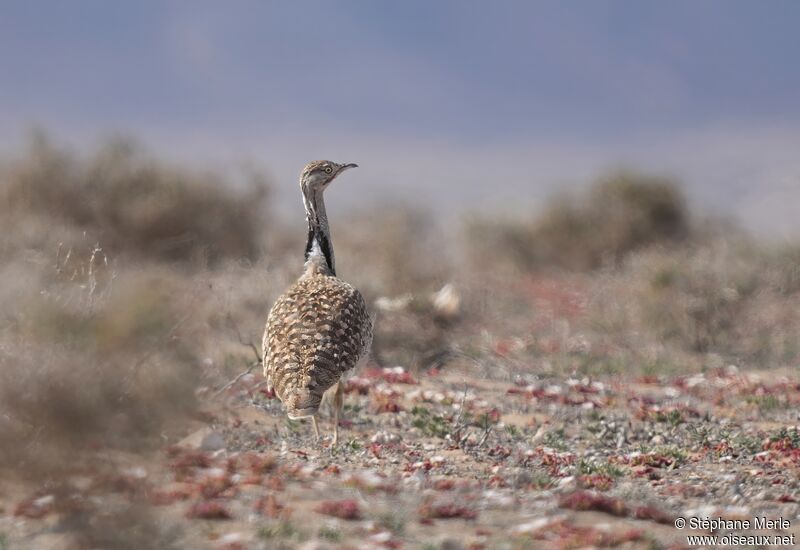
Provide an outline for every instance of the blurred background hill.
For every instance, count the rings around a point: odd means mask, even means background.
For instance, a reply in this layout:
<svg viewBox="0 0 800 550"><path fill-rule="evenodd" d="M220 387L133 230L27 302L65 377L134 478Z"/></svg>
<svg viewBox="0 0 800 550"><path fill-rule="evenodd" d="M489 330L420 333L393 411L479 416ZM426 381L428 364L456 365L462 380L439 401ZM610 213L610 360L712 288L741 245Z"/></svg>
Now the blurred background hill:
<svg viewBox="0 0 800 550"><path fill-rule="evenodd" d="M489 206L516 213L542 204L555 192L573 189L623 165L681 180L691 201L719 215L734 214L747 228L778 237L796 235L800 113L796 102L800 80L792 55L800 46L793 24L800 8L788 0L762 6L747 2L630 6L622 2L584 3L577 9L554 2L514 2L488 9L480 2L446 2L431 6L412 1L384 8L357 0L337 7L311 0L289 5L243 2L223 7L211 2L114 6L92 1L44 7L9 1L0 8L0 63L4 76L0 102L0 157L24 148L31 125L47 129L55 140L88 154L107 136L122 133L141 140L167 162L227 171L242 162L252 162L273 176L281 213L297 206L295 182L299 167L314 157L358 162L364 169L328 199L335 206L363 207L384 196L409 198L438 215Z"/></svg>

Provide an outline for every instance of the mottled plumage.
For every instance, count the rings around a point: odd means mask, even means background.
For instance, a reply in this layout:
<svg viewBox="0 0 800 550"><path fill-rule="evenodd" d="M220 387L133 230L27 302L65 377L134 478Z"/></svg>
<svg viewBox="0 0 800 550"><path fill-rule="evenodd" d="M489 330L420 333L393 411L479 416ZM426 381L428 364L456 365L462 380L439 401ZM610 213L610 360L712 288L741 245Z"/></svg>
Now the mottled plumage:
<svg viewBox="0 0 800 550"><path fill-rule="evenodd" d="M290 418L312 417L317 434L316 416L324 393L334 387L334 445L338 438L338 418L343 400L341 381L343 375L352 369L367 355L372 338L372 320L368 313L365 301L359 291L336 276L333 252L323 198L323 191L338 174L354 165L343 165L325 161L315 161L308 164L302 172L300 182L309 227L304 274L275 303L270 311L263 340L264 372L268 382L284 405Z"/></svg>
<svg viewBox="0 0 800 550"><path fill-rule="evenodd" d="M268 385L273 388L284 404L290 417L299 418L313 415L318 409L323 393L332 387L365 356L371 342L372 326L363 297L353 286L333 276L317 274L299 280L276 301L269 314L264 340L264 352Z"/></svg>

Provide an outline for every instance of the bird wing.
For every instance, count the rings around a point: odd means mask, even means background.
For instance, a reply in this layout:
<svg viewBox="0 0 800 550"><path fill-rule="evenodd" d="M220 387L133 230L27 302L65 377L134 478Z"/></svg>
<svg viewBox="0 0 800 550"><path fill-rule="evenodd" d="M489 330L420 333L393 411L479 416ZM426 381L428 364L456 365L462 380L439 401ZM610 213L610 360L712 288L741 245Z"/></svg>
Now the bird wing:
<svg viewBox="0 0 800 550"><path fill-rule="evenodd" d="M368 351L371 340L372 324L363 296L357 289L335 277L322 275L300 280L278 299L270 312L263 342L265 361L265 374L270 388L274 387L280 398L286 384L293 387L313 385L324 390L336 383L346 371L351 370Z"/></svg>
<svg viewBox="0 0 800 550"><path fill-rule="evenodd" d="M269 348L268 344L269 340L269 320L266 326L262 340L262 358L263 374L266 379L267 385L267 391L271 391L273 387L272 382L272 373ZM270 315L271 317L271 310Z"/></svg>

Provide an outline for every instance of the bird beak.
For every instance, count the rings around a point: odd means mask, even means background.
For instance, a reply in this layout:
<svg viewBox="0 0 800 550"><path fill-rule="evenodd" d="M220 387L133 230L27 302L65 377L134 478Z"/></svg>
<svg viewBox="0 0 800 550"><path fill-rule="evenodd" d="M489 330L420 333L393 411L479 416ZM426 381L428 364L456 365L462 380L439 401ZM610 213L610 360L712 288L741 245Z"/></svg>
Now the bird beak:
<svg viewBox="0 0 800 550"><path fill-rule="evenodd" d="M358 165L354 163L348 163L350 164L345 164L340 167L339 172L346 170L346 169L358 167Z"/></svg>

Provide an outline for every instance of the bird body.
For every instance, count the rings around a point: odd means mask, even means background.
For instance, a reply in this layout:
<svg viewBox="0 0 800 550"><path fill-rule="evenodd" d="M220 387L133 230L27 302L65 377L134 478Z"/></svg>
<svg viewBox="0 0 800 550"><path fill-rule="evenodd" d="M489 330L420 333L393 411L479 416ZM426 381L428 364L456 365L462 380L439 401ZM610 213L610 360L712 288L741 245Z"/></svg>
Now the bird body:
<svg viewBox="0 0 800 550"><path fill-rule="evenodd" d="M326 161L313 161L302 171L300 183L309 227L304 274L275 302L269 313L263 341L264 371L268 384L285 406L288 416L293 419L311 417L318 436L316 417L324 394L334 389L334 445L338 438L338 418L343 402L342 377L353 369L367 355L372 339L372 322L364 298L356 288L336 276L333 252L322 193L327 186L342 171L356 165L342 165Z"/></svg>
<svg viewBox="0 0 800 550"><path fill-rule="evenodd" d="M371 342L371 323L363 297L353 286L333 276L320 274L299 279L276 302L270 311L264 343L268 383L285 405L289 418L300 418L315 415L324 393L341 380L343 375L352 370L365 355Z"/></svg>

